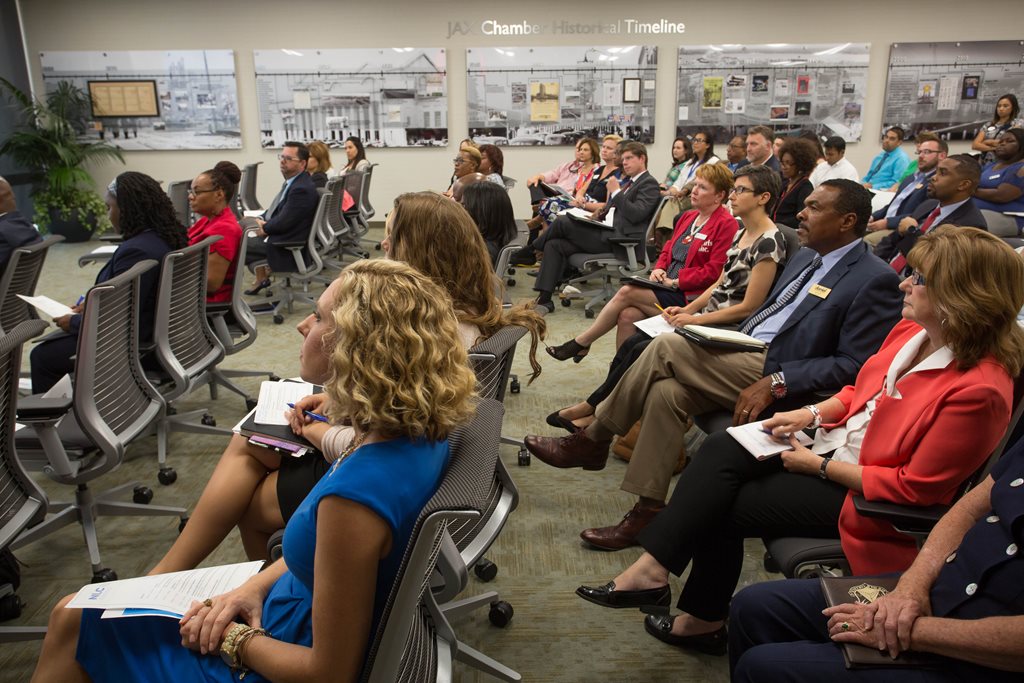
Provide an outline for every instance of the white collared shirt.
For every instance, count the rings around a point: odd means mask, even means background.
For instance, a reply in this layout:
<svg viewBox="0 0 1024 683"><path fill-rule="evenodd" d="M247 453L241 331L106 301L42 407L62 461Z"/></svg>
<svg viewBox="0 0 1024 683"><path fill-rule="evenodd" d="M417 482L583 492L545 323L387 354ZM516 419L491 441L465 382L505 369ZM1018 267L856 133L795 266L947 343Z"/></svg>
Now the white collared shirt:
<svg viewBox="0 0 1024 683"><path fill-rule="evenodd" d="M834 450L832 458L837 461L858 464L861 448L868 425L874 413L878 399L883 393L894 400L902 400L898 387L899 381L914 373L928 370L945 368L956 359L948 346L940 347L915 366L910 367L910 363L928 340L926 331L922 330L906 342L893 358L879 392L866 403L863 409L853 415L842 425L830 430L818 428L811 450L820 455Z"/></svg>

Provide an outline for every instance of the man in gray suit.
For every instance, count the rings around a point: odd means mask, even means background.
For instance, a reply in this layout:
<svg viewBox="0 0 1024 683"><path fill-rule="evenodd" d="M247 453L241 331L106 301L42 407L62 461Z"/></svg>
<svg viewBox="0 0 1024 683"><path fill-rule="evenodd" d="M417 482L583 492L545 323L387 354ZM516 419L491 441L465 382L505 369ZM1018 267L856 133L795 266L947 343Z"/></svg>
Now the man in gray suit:
<svg viewBox="0 0 1024 683"><path fill-rule="evenodd" d="M558 217L545 233L534 242L534 248L544 254L534 290L538 291L537 304L553 312L552 294L557 284L563 277L569 257L576 253L606 253L614 250L610 237L635 238L642 242L651 219L660 202L659 182L647 172L647 152L645 146L637 142L628 142L623 146L622 165L623 181L611 176L607 182L609 198L604 209L593 217L598 221L603 220L609 211L614 210L612 226L607 230L590 223L577 220L568 215Z"/></svg>
<svg viewBox="0 0 1024 683"><path fill-rule="evenodd" d="M0 275L4 271L14 249L40 241L41 237L31 222L22 215L17 209L15 198L11 186L4 178L0 177Z"/></svg>

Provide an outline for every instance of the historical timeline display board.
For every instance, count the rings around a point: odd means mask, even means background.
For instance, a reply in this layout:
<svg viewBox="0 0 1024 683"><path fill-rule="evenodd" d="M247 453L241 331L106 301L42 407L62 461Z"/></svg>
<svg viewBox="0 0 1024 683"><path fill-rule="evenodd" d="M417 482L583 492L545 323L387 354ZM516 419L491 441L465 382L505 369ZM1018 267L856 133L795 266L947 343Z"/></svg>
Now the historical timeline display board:
<svg viewBox="0 0 1024 683"><path fill-rule="evenodd" d="M586 136L597 138L613 133L646 143L654 142L655 82L657 66L657 47L636 45L599 47L543 47L467 48L467 97L469 134L476 142L503 145L572 145Z"/></svg>
<svg viewBox="0 0 1024 683"><path fill-rule="evenodd" d="M949 140L972 140L981 128L990 123L999 97L1007 93L1024 94L1024 41L994 41L923 43L900 43L891 45L883 120L884 128L900 124L911 136L923 130L935 132Z"/></svg>
<svg viewBox="0 0 1024 683"><path fill-rule="evenodd" d="M238 99L233 50L169 50L165 51L119 51L103 52L57 51L40 53L43 80L48 93L62 81L69 81L91 96L93 121L85 137L105 140L125 150L234 149L241 148Z"/></svg>
<svg viewBox="0 0 1024 683"><path fill-rule="evenodd" d="M322 140L332 147L341 147L348 136L358 137L369 147L445 146L448 138L446 52L442 48L300 49L254 50L261 139L262 147L280 148L285 140Z"/></svg>
<svg viewBox="0 0 1024 683"><path fill-rule="evenodd" d="M870 44L866 43L830 44L707 45L679 47L677 135L693 135L699 128L711 131L716 142L726 142L734 135L754 125L770 125L779 133L808 129L822 136L839 136L848 142L859 141L863 127L862 116L868 68Z"/></svg>

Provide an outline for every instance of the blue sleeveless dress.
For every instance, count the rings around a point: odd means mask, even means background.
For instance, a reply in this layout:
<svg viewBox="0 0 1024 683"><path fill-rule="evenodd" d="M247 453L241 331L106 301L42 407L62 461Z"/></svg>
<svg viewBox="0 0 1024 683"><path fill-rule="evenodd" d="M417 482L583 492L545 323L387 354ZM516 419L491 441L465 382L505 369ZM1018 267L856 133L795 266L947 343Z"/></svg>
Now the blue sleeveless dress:
<svg viewBox="0 0 1024 683"><path fill-rule="evenodd" d="M286 527L282 549L289 570L272 586L263 606L262 625L278 640L308 646L312 646L312 599L317 507L325 496L337 496L365 505L389 524L393 538L391 553L379 563L371 635L376 628L419 513L439 485L448 460L448 441L398 439L363 446L325 475L297 509ZM84 610L76 657L93 681L156 683L164 681L237 681L239 676L231 671L218 654L202 655L182 647L177 619L148 617L100 620L101 610ZM245 677L246 683L267 680L253 671Z"/></svg>

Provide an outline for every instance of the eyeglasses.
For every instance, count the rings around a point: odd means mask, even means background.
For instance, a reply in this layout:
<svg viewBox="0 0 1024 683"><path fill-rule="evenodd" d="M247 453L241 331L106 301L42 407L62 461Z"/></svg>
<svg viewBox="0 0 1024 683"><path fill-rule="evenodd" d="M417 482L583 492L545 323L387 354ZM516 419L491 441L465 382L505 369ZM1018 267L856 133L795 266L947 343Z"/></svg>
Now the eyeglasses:
<svg viewBox="0 0 1024 683"><path fill-rule="evenodd" d="M695 143L700 143L707 144L708 140L701 138L694 138L692 142Z"/></svg>
<svg viewBox="0 0 1024 683"><path fill-rule="evenodd" d="M911 282L913 285L922 286L926 286L926 280L924 275L919 271L915 269L912 272L910 276Z"/></svg>
<svg viewBox="0 0 1024 683"><path fill-rule="evenodd" d="M204 189L197 189L189 188L188 195L193 196L197 196L204 193L216 192L218 188Z"/></svg>
<svg viewBox="0 0 1024 683"><path fill-rule="evenodd" d="M461 165L461 164L466 162L466 160L460 157L457 157L453 159L453 163L456 165Z"/></svg>
<svg viewBox="0 0 1024 683"><path fill-rule="evenodd" d="M282 161L296 162L301 160L299 158L283 154L277 154L277 158Z"/></svg>
<svg viewBox="0 0 1024 683"><path fill-rule="evenodd" d="M735 186L730 190L730 194L734 194L740 196L744 193L755 193L754 189L742 186Z"/></svg>

